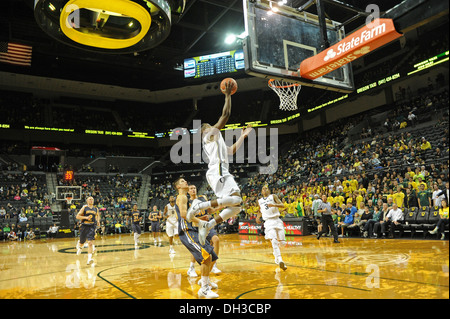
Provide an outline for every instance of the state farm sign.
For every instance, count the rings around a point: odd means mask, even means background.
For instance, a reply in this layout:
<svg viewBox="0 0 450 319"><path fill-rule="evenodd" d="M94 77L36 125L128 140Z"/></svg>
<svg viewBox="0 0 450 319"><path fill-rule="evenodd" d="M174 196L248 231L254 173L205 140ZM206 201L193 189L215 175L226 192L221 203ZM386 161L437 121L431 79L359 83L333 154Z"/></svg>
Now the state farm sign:
<svg viewBox="0 0 450 319"><path fill-rule="evenodd" d="M334 45L316 55L301 62L299 72L301 77L313 80L333 71L361 57L402 36L395 29L392 19L377 19L361 28Z"/></svg>

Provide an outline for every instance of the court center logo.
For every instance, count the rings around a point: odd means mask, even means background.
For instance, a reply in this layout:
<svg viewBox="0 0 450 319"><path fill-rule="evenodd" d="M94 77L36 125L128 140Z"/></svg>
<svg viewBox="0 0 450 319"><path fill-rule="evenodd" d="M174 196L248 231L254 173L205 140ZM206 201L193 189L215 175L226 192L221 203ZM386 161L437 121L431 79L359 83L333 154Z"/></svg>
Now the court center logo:
<svg viewBox="0 0 450 319"><path fill-rule="evenodd" d="M234 128L224 130L224 137L225 144L233 149L234 153L227 150L227 154L222 154L223 150L217 145L217 153L210 156L219 156L222 161L226 156L229 163L250 164L259 164L259 174L273 174L277 171L278 165L278 128L256 128L247 130L242 128ZM173 164L209 163L209 159L203 148L201 127L203 123L199 120L193 120L193 130L188 130L185 128L175 128L170 136L170 140L179 140L172 147L170 151L170 158ZM217 129L212 126L207 134L211 139L215 144L219 134L223 134Z"/></svg>

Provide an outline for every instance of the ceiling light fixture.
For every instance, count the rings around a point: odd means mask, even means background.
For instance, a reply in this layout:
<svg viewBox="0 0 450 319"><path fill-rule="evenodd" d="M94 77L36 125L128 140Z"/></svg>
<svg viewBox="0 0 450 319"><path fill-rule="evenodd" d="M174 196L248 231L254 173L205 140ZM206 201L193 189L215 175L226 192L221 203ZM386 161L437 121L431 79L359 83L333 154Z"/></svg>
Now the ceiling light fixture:
<svg viewBox="0 0 450 319"><path fill-rule="evenodd" d="M85 50L106 53L132 53L147 50L158 45L169 36L173 20L184 12L186 0L57 0L35 0L34 11L35 18L38 24L47 34L64 43Z"/></svg>

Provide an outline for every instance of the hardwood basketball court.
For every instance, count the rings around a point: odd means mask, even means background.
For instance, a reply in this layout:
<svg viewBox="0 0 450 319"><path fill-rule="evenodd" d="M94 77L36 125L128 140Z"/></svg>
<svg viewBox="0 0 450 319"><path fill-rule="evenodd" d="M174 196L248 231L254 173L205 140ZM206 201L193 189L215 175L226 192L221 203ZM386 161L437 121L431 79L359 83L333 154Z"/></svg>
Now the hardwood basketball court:
<svg viewBox="0 0 450 319"><path fill-rule="evenodd" d="M282 251L282 256L288 267L287 271L282 271L275 265L270 244L260 236L231 234L220 236L221 244L218 267L223 273L211 275L212 280L219 284L218 295L223 299L449 299L449 241L431 240L342 238L340 244L334 244L330 238L323 238L318 241L315 236L288 237L287 244ZM154 245L149 233L144 233L141 238L143 243L135 250L133 238L130 234L99 236L95 242L97 250L94 265L86 265L87 249L77 257L75 246L77 239L45 239L21 242L1 242L0 299L72 299L85 298L87 292L91 299L197 299L198 281L200 277L200 266L196 267L199 278L189 278L186 273L190 262L189 253L177 239L176 255L169 255L167 237L163 238L161 245Z"/></svg>

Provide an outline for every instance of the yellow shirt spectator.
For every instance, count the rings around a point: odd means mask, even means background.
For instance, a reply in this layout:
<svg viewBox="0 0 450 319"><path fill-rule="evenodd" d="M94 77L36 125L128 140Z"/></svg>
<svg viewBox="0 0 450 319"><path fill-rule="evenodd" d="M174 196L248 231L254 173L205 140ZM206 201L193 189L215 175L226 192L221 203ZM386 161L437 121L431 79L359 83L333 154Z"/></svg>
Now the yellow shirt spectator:
<svg viewBox="0 0 450 319"><path fill-rule="evenodd" d="M312 206L312 201L309 197L305 197L307 198L304 200L304 208L309 208L307 207L311 208Z"/></svg>
<svg viewBox="0 0 450 319"><path fill-rule="evenodd" d="M327 197L327 201L329 202L332 207L335 201L333 197L332 196L328 196L330 197Z"/></svg>
<svg viewBox="0 0 450 319"><path fill-rule="evenodd" d="M289 204L288 205L287 213L294 215L296 214L296 210L297 202L293 202Z"/></svg>
<svg viewBox="0 0 450 319"><path fill-rule="evenodd" d="M441 218L448 218L449 216L449 207L444 207L446 208L442 208L439 210L439 214Z"/></svg>
<svg viewBox="0 0 450 319"><path fill-rule="evenodd" d="M340 208L345 201L345 198L341 195L337 196L334 199L335 203L336 201L337 203L338 201Z"/></svg>
<svg viewBox="0 0 450 319"><path fill-rule="evenodd" d="M395 203L396 203L399 208L403 208L404 204L404 200L405 194L401 191L393 194L393 199Z"/></svg>
<svg viewBox="0 0 450 319"><path fill-rule="evenodd" d="M431 145L430 142L426 141L427 140L422 140L422 143L420 147L421 147L421 150L426 150L431 149Z"/></svg>
<svg viewBox="0 0 450 319"><path fill-rule="evenodd" d="M361 202L365 201L364 200L364 197L359 194L356 198L357 203L356 204L357 209L358 209L362 208L360 206Z"/></svg>
<svg viewBox="0 0 450 319"><path fill-rule="evenodd" d="M358 181L354 179L352 180L351 181L351 186L352 192L357 190L358 188Z"/></svg>

